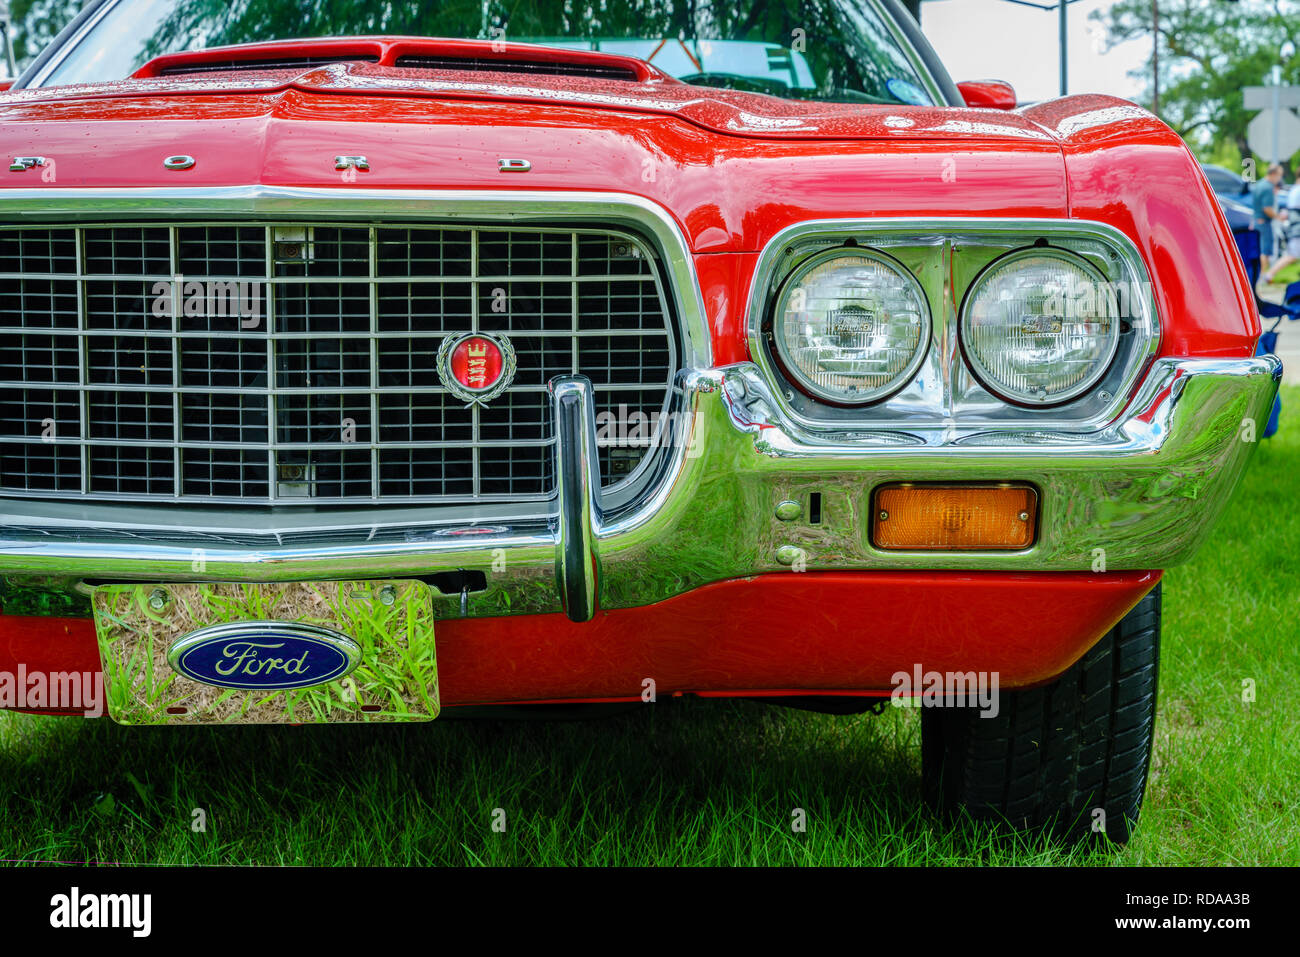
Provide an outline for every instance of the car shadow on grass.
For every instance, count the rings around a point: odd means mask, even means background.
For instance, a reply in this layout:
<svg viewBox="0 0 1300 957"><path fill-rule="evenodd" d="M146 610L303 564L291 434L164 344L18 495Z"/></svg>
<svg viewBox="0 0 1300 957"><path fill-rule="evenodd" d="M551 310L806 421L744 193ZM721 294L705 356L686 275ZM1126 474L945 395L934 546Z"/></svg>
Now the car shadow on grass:
<svg viewBox="0 0 1300 957"><path fill-rule="evenodd" d="M11 859L236 864L874 864L1078 862L1079 855L1039 840L1009 838L968 822L944 823L922 810L919 776L919 723L915 714L888 709L884 715L833 716L791 710L757 702L686 698L664 701L593 720L442 720L426 725L181 728L123 728L108 722L6 716L0 725L0 857Z"/></svg>

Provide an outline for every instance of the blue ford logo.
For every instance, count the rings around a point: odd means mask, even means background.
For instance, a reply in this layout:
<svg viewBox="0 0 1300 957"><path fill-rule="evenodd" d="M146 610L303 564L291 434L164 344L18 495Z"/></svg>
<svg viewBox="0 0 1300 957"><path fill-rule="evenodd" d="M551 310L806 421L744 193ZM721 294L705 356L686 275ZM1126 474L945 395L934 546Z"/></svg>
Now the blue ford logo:
<svg viewBox="0 0 1300 957"><path fill-rule="evenodd" d="M271 690L303 688L336 680L350 673L360 661L360 647L352 638L327 628L301 623L254 621L214 625L191 632L176 640L169 649L168 660L174 670L195 681L224 688L247 690Z"/></svg>

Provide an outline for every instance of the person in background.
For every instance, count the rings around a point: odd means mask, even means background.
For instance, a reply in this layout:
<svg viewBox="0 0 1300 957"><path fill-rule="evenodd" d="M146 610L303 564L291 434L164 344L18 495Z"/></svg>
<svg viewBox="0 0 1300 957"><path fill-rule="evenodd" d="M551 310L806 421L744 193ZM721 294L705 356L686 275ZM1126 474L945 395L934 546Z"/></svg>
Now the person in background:
<svg viewBox="0 0 1300 957"><path fill-rule="evenodd" d="M1291 188L1286 199L1283 214L1286 221L1285 233L1286 245L1282 255L1272 266L1263 273L1262 278L1265 283L1272 284L1277 273L1291 264L1300 260L1300 179Z"/></svg>
<svg viewBox="0 0 1300 957"><path fill-rule="evenodd" d="M1265 178L1254 186L1252 192L1252 208L1255 227L1259 234L1261 265L1265 272L1269 271L1270 263L1274 250L1273 220L1277 218L1276 199L1276 189L1283 176L1283 167L1275 163L1269 167Z"/></svg>

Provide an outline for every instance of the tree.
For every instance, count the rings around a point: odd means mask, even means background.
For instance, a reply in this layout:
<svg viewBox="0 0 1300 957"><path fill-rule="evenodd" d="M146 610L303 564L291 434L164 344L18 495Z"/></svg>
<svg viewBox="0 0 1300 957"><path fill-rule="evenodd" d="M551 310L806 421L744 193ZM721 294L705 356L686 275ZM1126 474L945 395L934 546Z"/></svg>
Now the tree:
<svg viewBox="0 0 1300 957"><path fill-rule="evenodd" d="M1295 0L1242 0L1236 3L1219 0L1159 0L1160 105L1162 118L1182 136L1214 149L1231 144L1245 157L1253 155L1246 141L1246 128L1254 113L1245 109L1241 88L1266 82L1272 67L1280 61L1279 51L1288 39L1295 48L1300 27L1300 3ZM1109 45L1152 36L1152 0L1122 0L1105 13L1095 12L1092 17L1105 26ZM1284 81L1294 83L1300 80L1300 58L1281 64ZM1142 101L1151 106L1152 78L1150 66L1132 75L1147 82Z"/></svg>
<svg viewBox="0 0 1300 957"><path fill-rule="evenodd" d="M79 11L83 0L11 0L10 7L11 18L14 26L14 46L15 58L20 70L35 57Z"/></svg>

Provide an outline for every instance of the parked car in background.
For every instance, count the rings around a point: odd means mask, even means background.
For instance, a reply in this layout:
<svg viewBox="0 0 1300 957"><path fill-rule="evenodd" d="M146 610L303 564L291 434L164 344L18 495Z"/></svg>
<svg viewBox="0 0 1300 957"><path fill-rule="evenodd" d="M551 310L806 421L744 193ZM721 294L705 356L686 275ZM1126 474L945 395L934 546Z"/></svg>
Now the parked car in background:
<svg viewBox="0 0 1300 957"><path fill-rule="evenodd" d="M935 807L1027 827L1126 839L1139 814L1153 744L1163 570L1188 560L1209 534L1255 447L1242 430L1269 413L1281 366L1253 352L1261 330L1249 286L1204 177L1181 139L1151 113L1111 96L1073 96L1020 108L1005 83L955 83L895 0L809 0L760 12L753 0L696 0L690 17L636 0L607 7L597 27L557 0L521 6L186 0L94 0L0 99L0 142L9 153L0 206L0 669L102 675L111 716L128 724L423 720L473 706L653 700L673 695L760 697L841 712L920 704L924 794ZM0 705L52 713L85 709L27 696Z"/></svg>
<svg viewBox="0 0 1300 957"><path fill-rule="evenodd" d="M1255 228L1250 195L1251 184L1245 178L1231 170L1210 164L1202 164L1202 168L1216 195L1233 231ZM1278 219L1273 222L1274 248L1281 251L1285 246L1285 219ZM1283 208L1292 185L1284 181L1276 187L1278 208Z"/></svg>
<svg viewBox="0 0 1300 957"><path fill-rule="evenodd" d="M1247 204L1235 201L1216 194L1216 198L1231 230L1234 232L1254 230L1251 207Z"/></svg>
<svg viewBox="0 0 1300 957"><path fill-rule="evenodd" d="M1253 229L1254 225L1249 193L1249 184L1242 176L1228 169L1211 164L1202 163L1201 167L1215 194L1232 231L1236 232Z"/></svg>
<svg viewBox="0 0 1300 957"><path fill-rule="evenodd" d="M1242 197L1246 197L1248 204L1249 189L1250 185L1243 176L1229 169L1212 164L1202 163L1201 167L1216 195L1229 199L1240 202Z"/></svg>

